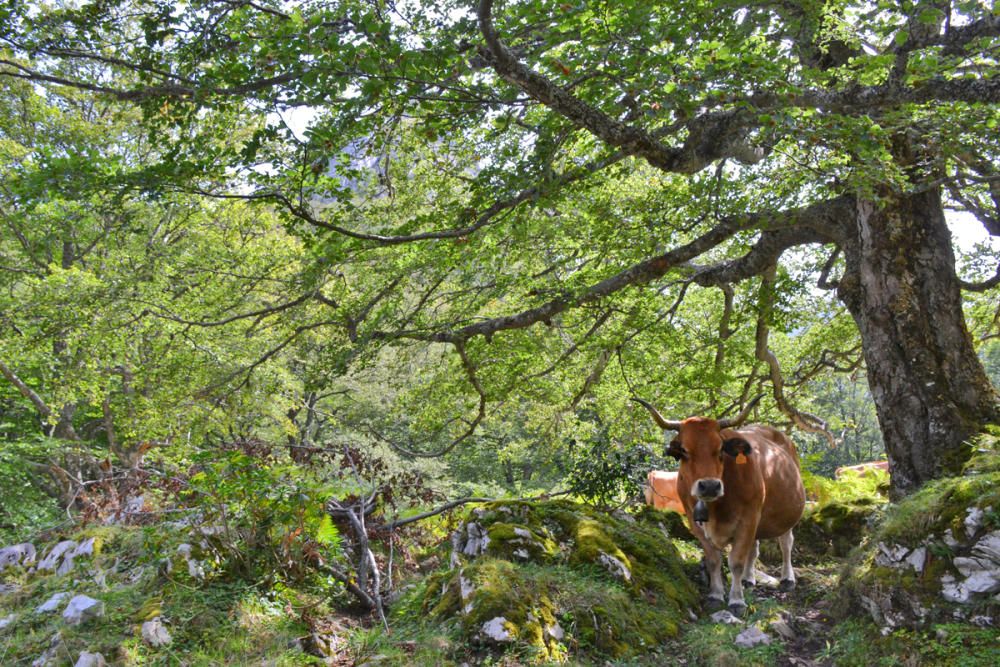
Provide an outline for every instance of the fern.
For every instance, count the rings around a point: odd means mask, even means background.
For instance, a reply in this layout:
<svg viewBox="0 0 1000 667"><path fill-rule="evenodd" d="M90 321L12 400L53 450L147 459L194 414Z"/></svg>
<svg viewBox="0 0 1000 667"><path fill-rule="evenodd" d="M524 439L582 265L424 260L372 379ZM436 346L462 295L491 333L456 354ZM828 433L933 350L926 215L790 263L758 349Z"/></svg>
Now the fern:
<svg viewBox="0 0 1000 667"><path fill-rule="evenodd" d="M316 541L320 544L333 547L340 547L341 537L337 528L333 523L330 515L324 515L319 524L315 537Z"/></svg>

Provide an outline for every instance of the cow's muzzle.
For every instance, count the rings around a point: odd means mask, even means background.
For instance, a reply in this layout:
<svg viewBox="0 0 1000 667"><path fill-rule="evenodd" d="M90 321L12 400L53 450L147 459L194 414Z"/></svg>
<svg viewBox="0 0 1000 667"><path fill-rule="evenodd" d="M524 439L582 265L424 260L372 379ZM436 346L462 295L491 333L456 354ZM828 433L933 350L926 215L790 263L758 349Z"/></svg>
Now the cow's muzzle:
<svg viewBox="0 0 1000 667"><path fill-rule="evenodd" d="M703 478L696 481L692 489L692 494L695 498L709 502L719 499L724 495L724 489L722 480L715 478Z"/></svg>

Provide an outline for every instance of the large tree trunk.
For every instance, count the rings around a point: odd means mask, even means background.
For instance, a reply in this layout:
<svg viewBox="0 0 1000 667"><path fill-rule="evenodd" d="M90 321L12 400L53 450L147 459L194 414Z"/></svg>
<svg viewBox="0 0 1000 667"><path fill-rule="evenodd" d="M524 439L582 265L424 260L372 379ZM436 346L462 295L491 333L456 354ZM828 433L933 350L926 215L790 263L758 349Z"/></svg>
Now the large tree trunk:
<svg viewBox="0 0 1000 667"><path fill-rule="evenodd" d="M844 245L846 270L838 291L860 329L870 385L889 459L893 496L907 495L928 480L960 472L969 450L963 443L987 422L1000 422L1000 401L975 352L965 322L949 231L945 223L939 190L933 189L876 203L862 201L858 203L855 227Z"/></svg>

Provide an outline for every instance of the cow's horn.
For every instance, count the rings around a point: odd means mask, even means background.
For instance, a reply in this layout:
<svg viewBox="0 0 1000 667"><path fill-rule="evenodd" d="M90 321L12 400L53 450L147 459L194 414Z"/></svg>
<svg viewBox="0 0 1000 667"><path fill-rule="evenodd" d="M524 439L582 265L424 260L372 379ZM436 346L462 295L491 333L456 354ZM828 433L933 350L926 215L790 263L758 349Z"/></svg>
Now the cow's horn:
<svg viewBox="0 0 1000 667"><path fill-rule="evenodd" d="M750 412L763 397L762 393L749 402L735 418L729 419L719 419L718 424L720 429L727 428L733 428L742 424L747 418Z"/></svg>
<svg viewBox="0 0 1000 667"><path fill-rule="evenodd" d="M646 401L637 397L633 397L632 400L644 406L651 414L653 418L660 427L665 430L672 430L679 431L681 426L681 421L671 421L666 419L660 414L656 408Z"/></svg>

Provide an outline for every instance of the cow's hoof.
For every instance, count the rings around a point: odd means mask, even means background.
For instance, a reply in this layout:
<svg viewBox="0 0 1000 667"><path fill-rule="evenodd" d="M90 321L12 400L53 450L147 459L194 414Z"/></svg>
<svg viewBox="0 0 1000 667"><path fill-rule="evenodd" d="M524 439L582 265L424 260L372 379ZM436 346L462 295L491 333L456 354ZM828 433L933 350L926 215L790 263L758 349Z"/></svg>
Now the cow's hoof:
<svg viewBox="0 0 1000 667"><path fill-rule="evenodd" d="M706 602L706 607L708 611L712 612L717 611L725 607L725 603L723 599L710 597Z"/></svg>
<svg viewBox="0 0 1000 667"><path fill-rule="evenodd" d="M756 583L748 580L743 580L742 583L743 588L747 589L751 589L755 587Z"/></svg>
<svg viewBox="0 0 1000 667"><path fill-rule="evenodd" d="M728 609L735 617L740 618L744 617L747 610L747 606L743 603L729 603Z"/></svg>
<svg viewBox="0 0 1000 667"><path fill-rule="evenodd" d="M796 585L795 581L791 579L781 579L779 586L779 590L783 592L788 592L794 590Z"/></svg>

